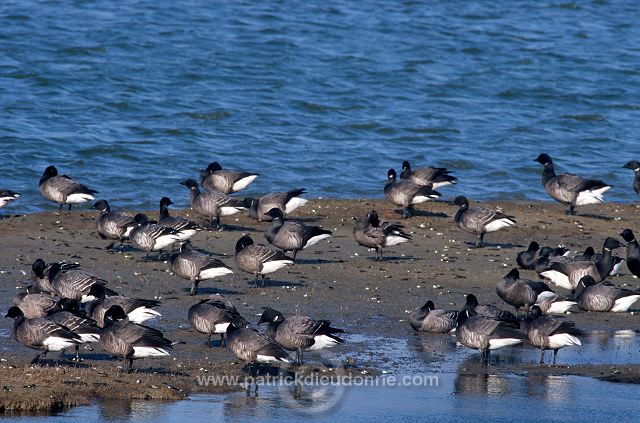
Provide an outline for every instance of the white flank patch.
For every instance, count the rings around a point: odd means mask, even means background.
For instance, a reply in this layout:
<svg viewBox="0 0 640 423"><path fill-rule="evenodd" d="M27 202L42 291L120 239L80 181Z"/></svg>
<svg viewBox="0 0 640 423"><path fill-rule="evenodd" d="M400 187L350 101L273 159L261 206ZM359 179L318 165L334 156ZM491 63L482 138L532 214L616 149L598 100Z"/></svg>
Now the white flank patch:
<svg viewBox="0 0 640 423"><path fill-rule="evenodd" d="M232 186L233 191L238 191L244 189L256 179L258 175L252 175L241 179L233 184L233 188Z"/></svg>
<svg viewBox="0 0 640 423"><path fill-rule="evenodd" d="M78 193L76 194L71 194L67 196L66 203L69 204L76 204L94 200L95 198L94 196L89 194Z"/></svg>
<svg viewBox="0 0 640 423"><path fill-rule="evenodd" d="M335 346L339 344L338 341L326 335L321 335L313 337L315 342L308 350L318 350L326 348L330 348Z"/></svg>
<svg viewBox="0 0 640 423"><path fill-rule="evenodd" d="M624 259L614 265L612 270L609 274L609 276L614 276L620 273L620 268L625 261Z"/></svg>
<svg viewBox="0 0 640 423"><path fill-rule="evenodd" d="M424 202L429 201L435 198L439 198L438 197L437 195L429 196L417 195L412 199L411 204L419 204Z"/></svg>
<svg viewBox="0 0 640 423"><path fill-rule="evenodd" d="M445 181L443 182L434 182L432 188L434 190L436 190L441 187L455 184L458 182Z"/></svg>
<svg viewBox="0 0 640 423"><path fill-rule="evenodd" d="M152 309L145 307L138 307L127 314L130 321L136 323L142 323L148 320L155 318L161 317L161 313Z"/></svg>
<svg viewBox="0 0 640 423"><path fill-rule="evenodd" d="M596 191L583 191L578 194L576 201L576 206L580 206L592 204L598 204L604 202L602 195Z"/></svg>
<svg viewBox="0 0 640 423"><path fill-rule="evenodd" d="M566 289L571 290L575 289L575 287L569 280L568 276L562 273L555 270L548 270L541 273L541 277L542 276L550 280L558 286Z"/></svg>
<svg viewBox="0 0 640 423"><path fill-rule="evenodd" d="M513 220L506 218L502 218L504 219L500 219L490 222L489 224L485 225L485 231L488 232L492 232L497 231L503 228L508 227L515 226L515 222Z"/></svg>
<svg viewBox="0 0 640 423"><path fill-rule="evenodd" d="M582 345L580 340L576 337L572 335L565 333L561 333L563 334L558 334L549 336L548 341L548 347L546 348L553 349L558 349L566 346L573 345Z"/></svg>
<svg viewBox="0 0 640 423"><path fill-rule="evenodd" d="M612 309L610 310L613 312L626 312L640 297L640 295L631 295L629 296L620 298L616 300Z"/></svg>
<svg viewBox="0 0 640 423"><path fill-rule="evenodd" d="M226 333L228 327L230 323L219 323L221 324L216 324L214 328L214 332L213 333L219 334Z"/></svg>
<svg viewBox="0 0 640 423"><path fill-rule="evenodd" d="M99 342L100 338L100 334L90 333L80 333L82 334L78 334L84 343L92 343Z"/></svg>
<svg viewBox="0 0 640 423"><path fill-rule="evenodd" d="M299 207L300 207L308 203L308 200L305 199L300 197L293 197L286 203L285 208L285 214L289 214L291 213Z"/></svg>
<svg viewBox="0 0 640 423"><path fill-rule="evenodd" d="M180 237L176 234L171 234L167 235L164 235L157 238L153 248L154 252L165 248L180 241Z"/></svg>
<svg viewBox="0 0 640 423"><path fill-rule="evenodd" d="M125 238L129 238L130 234L134 228L133 226L128 226L130 227L127 227L123 236Z"/></svg>
<svg viewBox="0 0 640 423"><path fill-rule="evenodd" d="M225 267L220 267L218 268L212 268L201 271L199 275L199 279L203 280L216 278L217 277L229 274L231 274L234 272L232 270Z"/></svg>
<svg viewBox="0 0 640 423"><path fill-rule="evenodd" d="M45 345L49 351L61 351L65 349L69 348L81 342L74 342L68 339L54 336L50 336L43 341L43 345Z"/></svg>
<svg viewBox="0 0 640 423"><path fill-rule="evenodd" d="M270 261L263 263L263 267L261 273L266 275L277 271L285 267L289 266L294 265L294 262L290 260L278 260L274 261Z"/></svg>
<svg viewBox="0 0 640 423"><path fill-rule="evenodd" d="M91 302L98 299L98 298L92 295L82 295L80 302L82 303L86 303Z"/></svg>
<svg viewBox="0 0 640 423"><path fill-rule="evenodd" d="M489 340L489 350L493 350L517 344L523 342L523 339L513 338L501 338L499 339L493 339Z"/></svg>
<svg viewBox="0 0 640 423"><path fill-rule="evenodd" d="M387 236L384 246L391 246L403 243L408 241L410 240L404 237L391 234Z"/></svg>
<svg viewBox="0 0 640 423"><path fill-rule="evenodd" d="M562 256L567 257L569 257L571 255L571 251L569 250L565 252Z"/></svg>
<svg viewBox="0 0 640 423"><path fill-rule="evenodd" d="M558 297L557 296L554 292L548 291L543 291L537 296L536 303L538 303L542 302L547 299L554 297Z"/></svg>
<svg viewBox="0 0 640 423"><path fill-rule="evenodd" d="M133 358L151 357L160 356L168 356L170 355L168 351L162 348L156 347L151 347L133 346L134 351Z"/></svg>
<svg viewBox="0 0 640 423"><path fill-rule="evenodd" d="M246 208L240 207L224 207L224 206L220 208L220 215L221 217L234 215L245 209Z"/></svg>
<svg viewBox="0 0 640 423"><path fill-rule="evenodd" d="M1 197L0 200L0 208L4 206L9 202L15 199L12 197Z"/></svg>
<svg viewBox="0 0 640 423"><path fill-rule="evenodd" d="M309 239L306 244L303 248L307 248L308 247L316 244L322 240L327 238L331 237L331 234L324 234L316 236L315 236Z"/></svg>
<svg viewBox="0 0 640 423"><path fill-rule="evenodd" d="M289 358L277 358L273 356L269 356L257 354L256 361L261 362L283 362L292 363L292 360Z"/></svg>
<svg viewBox="0 0 640 423"><path fill-rule="evenodd" d="M188 240L195 235L198 231L194 229L190 229L186 230L182 230L176 235L178 235L181 242L183 242Z"/></svg>
<svg viewBox="0 0 640 423"><path fill-rule="evenodd" d="M563 314L567 312L571 307L577 304L577 302L571 301L557 301L552 303L546 313L549 314Z"/></svg>

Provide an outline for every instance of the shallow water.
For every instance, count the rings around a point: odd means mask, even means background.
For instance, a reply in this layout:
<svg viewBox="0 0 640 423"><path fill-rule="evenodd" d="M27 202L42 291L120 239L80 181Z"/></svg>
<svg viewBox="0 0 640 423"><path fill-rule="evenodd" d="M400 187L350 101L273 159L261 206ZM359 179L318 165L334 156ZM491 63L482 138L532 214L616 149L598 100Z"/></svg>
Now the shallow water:
<svg viewBox="0 0 640 423"><path fill-rule="evenodd" d="M507 375L468 371L480 367L477 353L457 345L451 336L418 335L408 339L383 338L349 335L348 342L353 345L352 351L368 351L358 354L337 352L305 355L309 360L343 360L348 356L362 363L377 363L382 373L379 377L368 378L365 374L346 379L344 386L313 384L302 384L298 395L292 383L260 385L258 398L239 392L224 395L196 394L186 401L171 403L147 401L100 401L90 406L79 407L48 419L55 421L82 420L121 421L183 421L208 416L210 420L232 422L253 419L263 422L293 422L302 419L314 420L366 421L373 416L389 422L423 419L453 421L469 420L493 422L506 420L531 421L583 421L586 415L593 421L605 420L634 421L629 404L637 404L640 388L638 384L617 384L584 377L555 375ZM640 337L637 331L621 331L616 333L593 332L582 337L583 347L564 348L559 354L559 362L566 364L604 364L637 363L640 358ZM501 365L516 365L524 363L537 363L539 351L530 347L503 348L493 355ZM40 421L41 417L17 416L15 421ZM603 393L606 393L606 406L603 406Z"/></svg>
<svg viewBox="0 0 640 423"><path fill-rule="evenodd" d="M217 3L161 0L128 2L59 0L32 2L0 1L0 147L1 187L21 191L25 196L4 210L15 213L54 209L37 191L37 180L49 163L95 188L116 207L154 210L160 197L168 194L180 208L187 204L188 192L177 183L217 159L223 166L261 173L246 195L306 186L310 197L381 197L387 170L408 158L415 165L449 166L461 180L459 186L441 190L447 198L462 193L474 199L547 199L540 185L540 166L532 160L543 150L553 155L560 170L604 179L615 186L606 198L628 202L637 198L631 189L632 173L620 167L631 158L639 159L640 63L640 11L636 1L545 1L440 2L436 3L372 1L364 3L341 1L327 3L238 1Z"/></svg>

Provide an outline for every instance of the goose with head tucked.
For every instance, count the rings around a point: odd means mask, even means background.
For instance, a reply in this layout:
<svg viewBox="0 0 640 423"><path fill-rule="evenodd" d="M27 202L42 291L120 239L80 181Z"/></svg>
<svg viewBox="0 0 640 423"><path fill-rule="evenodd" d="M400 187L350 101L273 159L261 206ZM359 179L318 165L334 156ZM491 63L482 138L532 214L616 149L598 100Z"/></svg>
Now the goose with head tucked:
<svg viewBox="0 0 640 423"><path fill-rule="evenodd" d="M354 224L352 232L357 243L368 248L375 248L376 252L376 259L382 261L382 254L383 248L407 242L412 239L411 235L404 231L404 226L387 222L381 222L376 210L371 210L367 215L356 218Z"/></svg>
<svg viewBox="0 0 640 423"><path fill-rule="evenodd" d="M457 317L459 312L452 310L436 309L433 301L429 300L421 307L416 309L410 313L408 319L411 326L414 330L420 332L439 333L444 334L454 331L457 326Z"/></svg>
<svg viewBox="0 0 640 423"><path fill-rule="evenodd" d="M272 217L267 213L274 208L282 210L285 216L291 213L298 208L308 203L307 199L300 197L307 191L303 188L290 190L286 192L278 192L270 193L258 198L247 197L242 202L249 211L250 216L257 221L271 221Z"/></svg>

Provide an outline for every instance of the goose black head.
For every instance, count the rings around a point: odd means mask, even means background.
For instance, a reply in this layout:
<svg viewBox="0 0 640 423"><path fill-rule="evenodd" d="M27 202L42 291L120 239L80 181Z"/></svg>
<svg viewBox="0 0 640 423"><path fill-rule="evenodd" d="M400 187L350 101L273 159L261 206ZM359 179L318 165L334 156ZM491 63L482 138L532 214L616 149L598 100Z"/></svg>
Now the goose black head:
<svg viewBox="0 0 640 423"><path fill-rule="evenodd" d="M160 207L165 207L174 204L170 199L171 198L166 197L162 197L160 201Z"/></svg>
<svg viewBox="0 0 640 423"><path fill-rule="evenodd" d="M222 169L221 165L217 162L213 162L209 164L205 170L206 172L211 173L222 170Z"/></svg>
<svg viewBox="0 0 640 423"><path fill-rule="evenodd" d="M473 312L468 309L465 309L458 313L458 315L456 319L459 326L464 323L467 319L473 315L474 315L474 312Z"/></svg>
<svg viewBox="0 0 640 423"><path fill-rule="evenodd" d="M625 246L624 244L614 238L610 237L606 238L606 239L604 243L604 248L607 249L612 250L617 248L621 248Z"/></svg>
<svg viewBox="0 0 640 423"><path fill-rule="evenodd" d="M627 242L631 242L635 240L635 237L631 229L624 229L620 234L621 237Z"/></svg>
<svg viewBox="0 0 640 423"><path fill-rule="evenodd" d="M257 206L258 200L254 198L249 197L245 197L242 201L244 207L251 210L251 209L256 210L257 210Z"/></svg>
<svg viewBox="0 0 640 423"><path fill-rule="evenodd" d="M435 306L432 300L428 300L421 308L421 310L425 312L430 311L435 309Z"/></svg>
<svg viewBox="0 0 640 423"><path fill-rule="evenodd" d="M90 288L88 295L88 296L92 296L98 299L103 299L106 295L104 286L102 284L98 283L94 283Z"/></svg>
<svg viewBox="0 0 640 423"><path fill-rule="evenodd" d="M624 168L630 169L636 172L640 171L640 162L636 161L637 160L632 160L625 164L623 167Z"/></svg>
<svg viewBox="0 0 640 423"><path fill-rule="evenodd" d="M477 297L473 294L468 294L466 298L466 300L465 309L472 310L478 305L478 301Z"/></svg>
<svg viewBox="0 0 640 423"><path fill-rule="evenodd" d="M13 307L10 307L6 315L5 314L5 318L11 318L15 319L17 318L24 317L24 313L23 312L20 308L16 306L11 306Z"/></svg>
<svg viewBox="0 0 640 423"><path fill-rule="evenodd" d="M73 314L79 314L80 312L80 305L79 301L73 299L67 298L62 298L58 303L62 309L69 312Z"/></svg>
<svg viewBox="0 0 640 423"><path fill-rule="evenodd" d="M540 248L539 244L535 241L532 241L529 245L527 249L527 251L532 252L538 251Z"/></svg>
<svg viewBox="0 0 640 423"><path fill-rule="evenodd" d="M148 215L141 213L134 215L134 222L140 226L145 225L149 223Z"/></svg>
<svg viewBox="0 0 640 423"><path fill-rule="evenodd" d="M49 178L54 177L58 175L58 172L56 167L52 165L50 165L44 170L43 174L43 178Z"/></svg>
<svg viewBox="0 0 640 423"><path fill-rule="evenodd" d="M263 312L257 324L258 325L265 323L280 323L284 320L284 316L278 311L274 309L270 308L266 308Z"/></svg>
<svg viewBox="0 0 640 423"><path fill-rule="evenodd" d="M33 262L32 266L32 270L35 275L39 278L43 278L44 276L44 272L46 265L46 264L43 259L39 258Z"/></svg>
<svg viewBox="0 0 640 423"><path fill-rule="evenodd" d="M397 175L395 170L393 169L389 169L388 172L387 177L388 175L388 181L393 182L396 180Z"/></svg>
<svg viewBox="0 0 640 423"><path fill-rule="evenodd" d="M185 186L190 189L193 190L199 189L199 186L197 182L193 179L187 179L187 180L180 182L180 184Z"/></svg>
<svg viewBox="0 0 640 423"><path fill-rule="evenodd" d="M554 164L553 163L551 157L547 154L546 153L542 153L533 161L535 161L545 166Z"/></svg>
<svg viewBox="0 0 640 423"><path fill-rule="evenodd" d="M371 210L367 215L367 219L370 224L375 227L378 227L380 223L379 217L377 211L375 210Z"/></svg>
<svg viewBox="0 0 640 423"><path fill-rule="evenodd" d="M110 207L107 201L105 200L99 200L92 205L92 209L98 210L102 212L108 212L110 211Z"/></svg>
<svg viewBox="0 0 640 423"><path fill-rule="evenodd" d="M593 247L590 246L586 248L582 255L583 259L588 260L589 260L595 255L595 251Z"/></svg>
<svg viewBox="0 0 640 423"><path fill-rule="evenodd" d="M247 247L254 244L253 240L252 239L249 235L245 235L242 237L237 241L235 249L236 253L237 253Z"/></svg>
<svg viewBox="0 0 640 423"><path fill-rule="evenodd" d="M535 305L531 308L530 313L530 317L533 319L535 319L542 316L543 314L543 313L540 307L536 305Z"/></svg>
<svg viewBox="0 0 640 423"><path fill-rule="evenodd" d="M247 321L246 319L239 315L238 315L233 318L233 319L229 324L227 328L226 332L229 333L236 331L243 328L247 328L251 326L250 325Z"/></svg>
<svg viewBox="0 0 640 423"><path fill-rule="evenodd" d="M468 207L469 205L467 198L463 196L457 196L454 200L452 204L461 207Z"/></svg>
<svg viewBox="0 0 640 423"><path fill-rule="evenodd" d="M405 172L405 171L409 173L411 172L411 167L409 161L404 160L402 164L402 171Z"/></svg>
<svg viewBox="0 0 640 423"><path fill-rule="evenodd" d="M113 305L105 312L104 316L105 322L108 320L114 321L119 321L124 319L127 318L127 314L126 314L121 306L117 305Z"/></svg>
<svg viewBox="0 0 640 423"><path fill-rule="evenodd" d="M284 219L284 214L282 210L276 207L274 207L267 212L266 215L270 216L273 220L280 219Z"/></svg>
<svg viewBox="0 0 640 423"><path fill-rule="evenodd" d="M518 279L519 279L519 273L518 269L514 268L508 274L503 277L506 280L514 281Z"/></svg>

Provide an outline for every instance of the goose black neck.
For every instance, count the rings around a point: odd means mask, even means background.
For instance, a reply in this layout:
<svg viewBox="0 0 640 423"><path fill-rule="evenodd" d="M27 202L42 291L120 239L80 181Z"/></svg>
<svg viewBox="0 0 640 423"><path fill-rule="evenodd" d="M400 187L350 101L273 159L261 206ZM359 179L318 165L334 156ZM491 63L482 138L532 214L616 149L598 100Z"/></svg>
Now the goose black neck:
<svg viewBox="0 0 640 423"><path fill-rule="evenodd" d="M545 184L550 180L556 177L556 175L554 169L553 164L549 163L545 164L543 169L542 176L542 183Z"/></svg>

